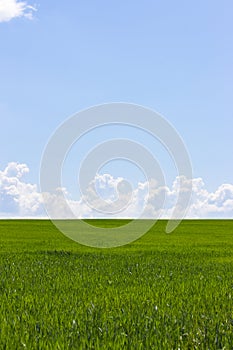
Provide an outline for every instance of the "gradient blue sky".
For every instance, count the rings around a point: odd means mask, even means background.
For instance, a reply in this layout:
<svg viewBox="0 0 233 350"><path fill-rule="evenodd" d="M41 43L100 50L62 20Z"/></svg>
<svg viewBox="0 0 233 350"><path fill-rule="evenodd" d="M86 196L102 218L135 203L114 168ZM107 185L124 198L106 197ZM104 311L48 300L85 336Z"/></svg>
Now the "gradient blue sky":
<svg viewBox="0 0 233 350"><path fill-rule="evenodd" d="M233 104L232 100L233 82L233 2L224 0L220 1L211 0L201 1L131 1L88 1L49 1L41 0L27 3L38 7L31 20L22 16L0 24L0 168L4 169L8 162L26 163L31 170L27 180L37 184L41 155L47 140L54 130L65 118L82 109L97 104L115 101L130 102L147 106L161 113L173 124L182 136L191 155L195 177L202 177L209 191L215 190L222 183L232 183L233 164L232 160L233 140Z"/></svg>

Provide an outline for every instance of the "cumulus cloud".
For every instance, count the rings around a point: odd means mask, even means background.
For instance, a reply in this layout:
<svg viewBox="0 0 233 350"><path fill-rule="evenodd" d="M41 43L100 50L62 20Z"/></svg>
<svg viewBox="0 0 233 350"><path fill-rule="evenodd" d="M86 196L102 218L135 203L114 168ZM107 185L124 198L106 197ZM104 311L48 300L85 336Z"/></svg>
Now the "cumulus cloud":
<svg viewBox="0 0 233 350"><path fill-rule="evenodd" d="M27 183L22 180L23 176L29 172L29 169L26 164L19 164L11 161L3 171L0 171L0 216L5 217L15 217L36 216L42 214L43 210L41 193L39 193L36 185L34 184Z"/></svg>
<svg viewBox="0 0 233 350"><path fill-rule="evenodd" d="M0 172L0 218L13 217L29 218L36 217L47 217L44 208L45 202L52 218L67 218L71 217L80 218L111 217L120 218L135 218L140 217L143 212L143 218L170 218L175 206L180 192L180 200L176 214L179 219L179 207L182 212L182 202L185 201L190 186L192 186L192 197L186 214L186 218L233 218L233 184L224 184L219 186L215 192L208 192L202 178L188 179L181 176L176 178L171 187L158 185L154 178L146 182L139 182L136 186L132 187L121 177L115 178L109 174L97 175L91 182L85 193L82 194L79 200L74 200L65 188L58 188L52 193L45 193L42 195L35 184L31 184L25 181L25 176L29 171L27 164L21 164L13 162L8 164L6 168Z"/></svg>
<svg viewBox="0 0 233 350"><path fill-rule="evenodd" d="M198 218L233 218L233 184L221 184L215 192L210 193L205 189L205 185L202 179L198 178L193 180L193 193L191 205L189 209L188 216Z"/></svg>
<svg viewBox="0 0 233 350"><path fill-rule="evenodd" d="M29 19L33 19L33 13L37 10L35 6L29 5L26 1L8 0L0 0L0 22L7 22L15 18L20 17L25 17Z"/></svg>

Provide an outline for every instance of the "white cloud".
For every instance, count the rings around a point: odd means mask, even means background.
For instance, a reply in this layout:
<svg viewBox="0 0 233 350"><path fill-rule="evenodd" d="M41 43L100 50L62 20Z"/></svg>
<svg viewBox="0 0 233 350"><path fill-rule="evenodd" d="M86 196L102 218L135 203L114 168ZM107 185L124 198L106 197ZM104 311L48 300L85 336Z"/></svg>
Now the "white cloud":
<svg viewBox="0 0 233 350"><path fill-rule="evenodd" d="M233 218L233 184L223 184L214 192L208 192L202 178L197 178L189 180L183 177L177 177L170 188L166 186L159 187L155 180L150 180L149 182L139 183L131 190L123 178L115 178L109 174L100 175L96 175L85 194L78 200L73 200L67 192L65 188L56 189L55 193L51 194L47 193L42 196L35 184L31 184L25 181L24 176L30 171L26 164L20 164L12 162L2 171L0 171L0 218L13 217L46 217L43 204L46 200L47 207L51 208L51 214L53 218L65 218L69 216L63 194L66 196L69 206L77 218L110 217L134 218L139 217L145 207L144 217L150 218L154 218L161 214L161 218L169 218L174 209L177 199L180 185L181 189L181 200L180 207L182 207L182 200L186 195L191 182L193 190L191 202L186 215L187 218ZM101 213L99 209L105 212L110 208L117 209L116 214L110 215ZM87 200L91 203L92 208L88 205ZM94 211L93 207L97 207L98 211ZM123 207L123 211L118 209Z"/></svg>
<svg viewBox="0 0 233 350"><path fill-rule="evenodd" d="M0 171L0 215L8 217L11 216L13 217L17 216L21 217L39 215L43 212L42 199L41 195L38 191L37 186L33 184L23 182L21 178L30 171L26 164L20 164L12 162L2 171Z"/></svg>
<svg viewBox="0 0 233 350"><path fill-rule="evenodd" d="M0 0L0 22L7 22L15 18L20 17L25 17L29 19L33 19L33 13L37 10L35 6L29 5L26 1L8 0Z"/></svg>

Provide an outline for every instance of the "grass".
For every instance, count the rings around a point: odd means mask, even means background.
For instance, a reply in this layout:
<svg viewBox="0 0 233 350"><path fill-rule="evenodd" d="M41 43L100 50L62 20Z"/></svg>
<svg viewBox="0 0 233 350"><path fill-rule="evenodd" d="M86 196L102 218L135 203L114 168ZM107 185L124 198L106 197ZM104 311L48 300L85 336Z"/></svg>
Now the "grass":
<svg viewBox="0 0 233 350"><path fill-rule="evenodd" d="M144 236L137 241L124 247L112 249L96 249L79 245L62 235L49 221L25 220L0 220L0 349L174 349L233 349L233 221L184 221L174 233L168 235L164 233L166 222L161 220ZM113 221L97 220L90 224L105 226L124 224L124 221Z"/></svg>

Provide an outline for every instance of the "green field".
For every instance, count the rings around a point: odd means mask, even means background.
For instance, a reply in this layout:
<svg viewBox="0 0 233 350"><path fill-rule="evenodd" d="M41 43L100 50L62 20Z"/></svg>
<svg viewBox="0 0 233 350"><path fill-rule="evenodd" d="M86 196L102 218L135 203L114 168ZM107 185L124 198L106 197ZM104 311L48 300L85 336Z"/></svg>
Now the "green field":
<svg viewBox="0 0 233 350"><path fill-rule="evenodd" d="M0 349L181 349L233 349L233 221L185 221L171 234L164 233L166 222L161 220L141 239L127 246L113 249L95 249L79 245L62 235L49 221L0 220ZM109 221L99 220L91 223L102 226L123 224L124 221Z"/></svg>

